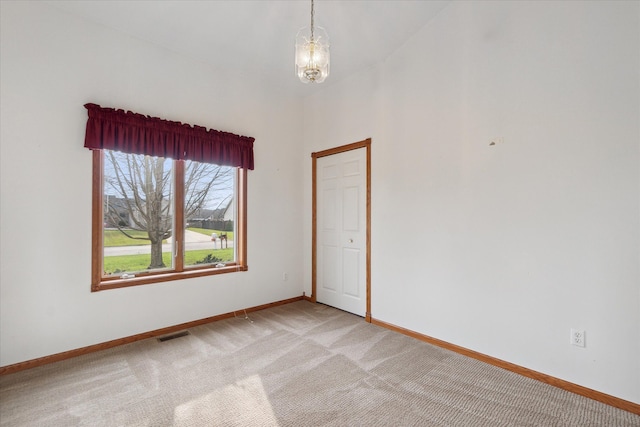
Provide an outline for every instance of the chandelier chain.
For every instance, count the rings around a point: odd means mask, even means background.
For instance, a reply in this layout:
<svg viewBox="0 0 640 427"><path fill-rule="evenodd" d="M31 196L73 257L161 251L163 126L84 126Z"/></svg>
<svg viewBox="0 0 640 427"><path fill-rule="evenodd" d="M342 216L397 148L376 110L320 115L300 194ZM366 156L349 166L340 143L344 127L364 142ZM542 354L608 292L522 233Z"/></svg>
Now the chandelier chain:
<svg viewBox="0 0 640 427"><path fill-rule="evenodd" d="M314 41L314 0L311 0L311 20L310 29L311 37L311 41Z"/></svg>

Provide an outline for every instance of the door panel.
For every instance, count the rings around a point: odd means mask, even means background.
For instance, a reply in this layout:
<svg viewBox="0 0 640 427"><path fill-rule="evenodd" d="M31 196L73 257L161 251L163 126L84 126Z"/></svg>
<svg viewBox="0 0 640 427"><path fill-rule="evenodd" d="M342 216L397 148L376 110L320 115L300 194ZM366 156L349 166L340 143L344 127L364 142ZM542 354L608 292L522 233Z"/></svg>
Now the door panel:
<svg viewBox="0 0 640 427"><path fill-rule="evenodd" d="M336 231L337 206L336 205L336 191L334 187L330 189L325 189L322 194L323 206L321 212L324 219L323 228L324 232Z"/></svg>
<svg viewBox="0 0 640 427"><path fill-rule="evenodd" d="M337 246L323 245L322 250L322 257L323 261L322 268L322 277L320 284L324 292L330 292L335 293L337 290L338 277L337 272L333 266L337 263L339 258L337 253L338 249Z"/></svg>
<svg viewBox="0 0 640 427"><path fill-rule="evenodd" d="M343 265L344 295L360 299L360 279L358 276L360 269L359 265L361 254L358 249L348 248L343 248Z"/></svg>
<svg viewBox="0 0 640 427"><path fill-rule="evenodd" d="M356 187L343 188L343 231L352 231L357 232L359 228L359 224L360 220L359 215L359 188Z"/></svg>

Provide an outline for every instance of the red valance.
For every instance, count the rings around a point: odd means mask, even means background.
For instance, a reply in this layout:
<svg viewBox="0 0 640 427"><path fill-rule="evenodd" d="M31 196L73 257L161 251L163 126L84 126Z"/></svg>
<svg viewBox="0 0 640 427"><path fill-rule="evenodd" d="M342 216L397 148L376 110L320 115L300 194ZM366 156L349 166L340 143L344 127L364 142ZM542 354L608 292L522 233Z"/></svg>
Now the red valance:
<svg viewBox="0 0 640 427"><path fill-rule="evenodd" d="M135 154L141 154L182 160L182 159L250 169L254 170L253 144L254 138L171 121L119 109L101 107L96 104L89 103L84 105L88 112L85 140L85 147L89 149L106 149Z"/></svg>

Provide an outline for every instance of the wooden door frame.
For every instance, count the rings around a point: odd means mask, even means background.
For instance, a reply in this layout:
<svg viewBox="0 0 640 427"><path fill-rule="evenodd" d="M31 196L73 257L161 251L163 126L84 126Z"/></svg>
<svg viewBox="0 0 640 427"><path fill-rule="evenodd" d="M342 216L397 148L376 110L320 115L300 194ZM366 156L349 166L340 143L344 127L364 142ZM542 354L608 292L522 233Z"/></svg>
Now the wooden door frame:
<svg viewBox="0 0 640 427"><path fill-rule="evenodd" d="M371 228L370 224L371 214L371 137L365 140L329 149L311 153L312 161L312 291L310 299L313 303L317 302L317 295L316 291L317 281L317 181L317 159L323 157L341 153L362 148L366 148L366 252L366 305L365 320L371 323Z"/></svg>

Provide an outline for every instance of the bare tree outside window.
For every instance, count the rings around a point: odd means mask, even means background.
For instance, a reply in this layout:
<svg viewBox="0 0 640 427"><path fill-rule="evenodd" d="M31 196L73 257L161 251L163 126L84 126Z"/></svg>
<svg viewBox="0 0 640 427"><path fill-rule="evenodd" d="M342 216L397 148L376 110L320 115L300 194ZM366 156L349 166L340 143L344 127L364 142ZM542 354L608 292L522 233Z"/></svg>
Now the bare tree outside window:
<svg viewBox="0 0 640 427"><path fill-rule="evenodd" d="M104 187L104 228L111 231L116 230L128 239L126 246L150 245L148 269L162 269L167 267L162 254L172 253L175 202L173 185L174 161L170 159L105 150L105 158L103 183ZM183 210L186 226L194 224L200 229L209 224L214 212L230 205L234 195L234 168L185 160L184 175L184 203ZM123 261L122 268L118 267L114 272L126 272L128 268Z"/></svg>

